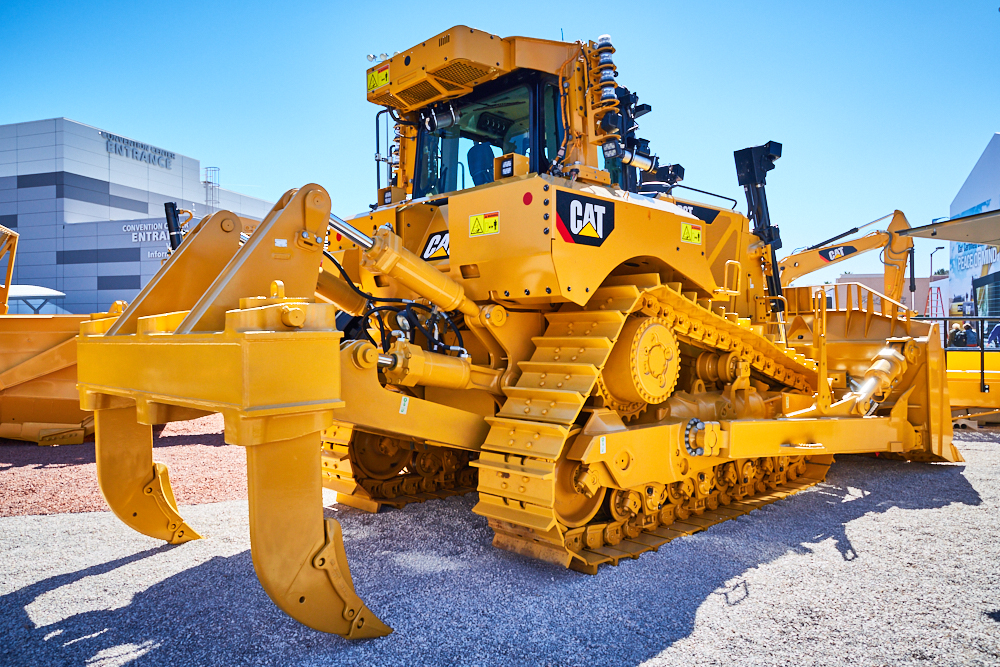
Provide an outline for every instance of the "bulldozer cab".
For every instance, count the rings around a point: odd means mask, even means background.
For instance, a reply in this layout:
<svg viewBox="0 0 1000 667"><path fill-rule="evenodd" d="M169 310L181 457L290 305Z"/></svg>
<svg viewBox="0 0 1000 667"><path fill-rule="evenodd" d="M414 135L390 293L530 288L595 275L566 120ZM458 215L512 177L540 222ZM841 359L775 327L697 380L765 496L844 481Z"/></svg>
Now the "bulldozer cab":
<svg viewBox="0 0 1000 667"><path fill-rule="evenodd" d="M505 155L517 155L527 157L527 173L543 173L548 170L559 148L562 129L559 107L558 83L556 77L539 72L521 71L480 86L468 95L445 104L423 110L420 114L421 122L416 142L416 158L413 185L413 199L445 194L494 182L494 160Z"/></svg>

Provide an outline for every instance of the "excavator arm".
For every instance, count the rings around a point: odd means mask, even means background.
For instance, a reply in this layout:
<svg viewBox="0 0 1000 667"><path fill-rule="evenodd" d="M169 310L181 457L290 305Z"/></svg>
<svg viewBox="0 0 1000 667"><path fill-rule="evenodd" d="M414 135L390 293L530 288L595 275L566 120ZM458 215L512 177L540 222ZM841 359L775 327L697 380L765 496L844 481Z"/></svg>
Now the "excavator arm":
<svg viewBox="0 0 1000 667"><path fill-rule="evenodd" d="M849 258L877 249L884 249L883 263L885 267L883 294L896 302L901 299L905 281L905 272L908 254L913 245L912 238L898 234L901 229L909 229L910 225L901 211L897 210L893 212L892 220L885 231L876 231L856 239L835 243L826 242L789 256L779 262L782 287L787 287L796 279L820 269L843 261Z"/></svg>

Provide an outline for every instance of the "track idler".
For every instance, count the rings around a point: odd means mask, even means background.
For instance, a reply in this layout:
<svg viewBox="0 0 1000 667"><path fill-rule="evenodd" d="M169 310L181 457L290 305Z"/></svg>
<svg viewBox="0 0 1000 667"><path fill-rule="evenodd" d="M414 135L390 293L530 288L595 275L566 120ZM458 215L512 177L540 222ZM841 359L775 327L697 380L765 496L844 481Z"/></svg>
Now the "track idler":
<svg viewBox="0 0 1000 667"><path fill-rule="evenodd" d="M251 555L258 578L271 600L287 614L311 628L356 640L388 635L392 630L370 611L355 592L346 557L340 524L323 516L319 431L302 436L247 446L247 459ZM137 422L135 406L96 410L96 443L98 479L102 493L112 510L123 522L142 534L176 544L202 537L180 517L165 465L152 461L152 427Z"/></svg>

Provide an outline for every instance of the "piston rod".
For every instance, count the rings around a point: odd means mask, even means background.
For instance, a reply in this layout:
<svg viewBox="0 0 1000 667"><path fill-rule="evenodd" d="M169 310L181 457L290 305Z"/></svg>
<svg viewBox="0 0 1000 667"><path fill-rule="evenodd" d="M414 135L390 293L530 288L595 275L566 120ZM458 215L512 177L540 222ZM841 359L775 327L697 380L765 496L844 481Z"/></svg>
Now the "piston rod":
<svg viewBox="0 0 1000 667"><path fill-rule="evenodd" d="M331 213L329 220L332 228L353 243L367 250L373 249L374 244L372 238L368 236L337 216Z"/></svg>

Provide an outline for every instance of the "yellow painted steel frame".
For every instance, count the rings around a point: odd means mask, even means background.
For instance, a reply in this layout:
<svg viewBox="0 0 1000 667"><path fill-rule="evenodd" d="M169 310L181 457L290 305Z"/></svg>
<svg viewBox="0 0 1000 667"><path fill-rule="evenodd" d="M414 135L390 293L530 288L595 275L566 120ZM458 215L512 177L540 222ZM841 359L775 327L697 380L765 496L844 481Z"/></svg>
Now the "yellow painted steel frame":
<svg viewBox="0 0 1000 667"><path fill-rule="evenodd" d="M861 380L872 360L888 342L911 339L913 343L909 367L892 391L882 402L877 415L888 414L900 399L909 403L908 420L916 426L921 444L906 456L920 460L962 461L961 455L952 443L950 412L950 383L937 325L912 319L913 312L901 304L859 283L840 284L789 288L786 292L789 343L794 349L816 359L819 355L814 305L817 296L824 295L832 304L825 310L824 334L829 378L844 388L850 379Z"/></svg>
<svg viewBox="0 0 1000 667"><path fill-rule="evenodd" d="M970 348L969 350L950 350L946 351L948 371L948 389L952 405L956 408L975 408L996 409L1000 408L1000 351L987 349L984 356L985 364L984 368L985 382L991 391L983 392L981 387L980 358L980 350Z"/></svg>
<svg viewBox="0 0 1000 667"><path fill-rule="evenodd" d="M102 492L117 516L138 532L175 543L200 537L182 518L172 495L166 466L152 461L150 425L214 411L224 414L226 442L247 447L250 525L253 563L265 591L281 609L309 627L357 639L384 635L392 631L367 609L353 589L338 522L323 517L319 433L333 423L336 411L341 408L341 333L336 330L334 305L313 302L330 209L329 195L317 184L287 192L246 243L239 247L234 214L222 211L203 221L185 240L117 325L105 319L83 326L79 343L79 387L82 406L96 414L98 476ZM169 291L188 271L194 272L187 288ZM164 304L178 310L163 312Z"/></svg>

